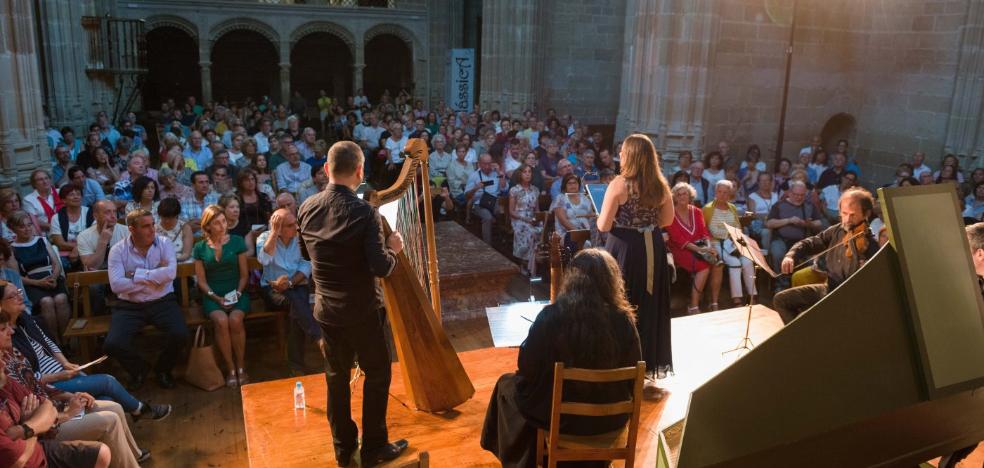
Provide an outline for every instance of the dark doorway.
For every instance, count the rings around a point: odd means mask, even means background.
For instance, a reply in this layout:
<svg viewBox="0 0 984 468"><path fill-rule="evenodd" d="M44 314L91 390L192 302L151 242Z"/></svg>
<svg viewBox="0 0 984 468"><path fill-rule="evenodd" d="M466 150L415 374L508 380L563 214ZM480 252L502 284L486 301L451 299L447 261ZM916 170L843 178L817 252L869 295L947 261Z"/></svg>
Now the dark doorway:
<svg viewBox="0 0 984 468"><path fill-rule="evenodd" d="M372 103L378 103L384 90L388 90L390 95L395 99L401 89L405 89L410 95L414 95L413 70L413 54L409 44L399 37L389 34L381 34L370 40L365 47L365 60L364 81L366 95Z"/></svg>
<svg viewBox="0 0 984 468"><path fill-rule="evenodd" d="M280 99L278 56L276 49L268 39L259 33L245 30L234 30L223 35L215 43L212 50L212 95L215 102L242 102L248 97L258 100L263 96L268 96L276 102Z"/></svg>
<svg viewBox="0 0 984 468"><path fill-rule="evenodd" d="M320 95L321 89L338 102L344 103L347 96L354 95L352 87L353 61L349 47L337 36L324 32L316 32L305 36L294 45L291 54L291 92L298 91L312 104Z"/></svg>
<svg viewBox="0 0 984 468"><path fill-rule="evenodd" d="M852 115L845 113L840 113L831 117L824 125L821 134L821 139L823 146L828 152L832 152L836 150L838 141L842 139L849 141L849 151L854 151L853 147L856 134L856 120Z"/></svg>
<svg viewBox="0 0 984 468"><path fill-rule="evenodd" d="M166 26L153 29L146 34L148 72L142 92L143 108L149 111L158 110L162 102L172 97L176 102L184 102L188 96L194 96L201 103L201 76L198 63L199 59L198 47L194 38L179 28Z"/></svg>

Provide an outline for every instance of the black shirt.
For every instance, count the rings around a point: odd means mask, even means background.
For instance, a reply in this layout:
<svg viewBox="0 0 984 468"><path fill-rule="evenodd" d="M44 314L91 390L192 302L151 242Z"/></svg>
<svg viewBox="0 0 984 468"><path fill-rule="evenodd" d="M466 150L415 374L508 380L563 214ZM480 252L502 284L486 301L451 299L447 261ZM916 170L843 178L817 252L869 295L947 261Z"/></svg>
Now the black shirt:
<svg viewBox="0 0 984 468"><path fill-rule="evenodd" d="M840 224L836 224L813 236L805 238L794 244L785 256L794 258L794 262L798 263L840 243L842 247L831 250L818 259L822 263L821 269L827 272L828 278L827 282L829 290L832 290L845 281L861 267L863 263L874 256L880 247L872 233L866 227L864 236L866 239L864 243L866 247L863 251L859 251L857 240L849 242L845 246L844 240L849 234ZM845 247L851 249L851 256L846 255Z"/></svg>
<svg viewBox="0 0 984 468"><path fill-rule="evenodd" d="M545 307L537 317L519 351L516 390L516 401L520 411L530 423L540 428L548 428L552 398L554 362L564 362L567 367L593 368L590 364L579 362L571 356L572 348L579 345L559 335L558 331L566 321L575 320L573 313L565 313L561 304L555 303ZM610 324L612 341L617 347L613 354L616 360L612 368L635 366L641 359L641 348L636 326L628 316L609 310L605 315ZM575 382L564 382L564 400L591 403L608 403L627 400L632 396L632 382L593 383ZM628 418L627 414L600 417L562 416L561 423L563 432L581 435L602 433L624 426Z"/></svg>
<svg viewBox="0 0 984 468"><path fill-rule="evenodd" d="M363 324L371 320L378 320L378 313L383 307L382 288L377 278L389 276L396 264L396 256L385 244L380 216L377 209L357 196L349 187L329 183L325 190L310 197L301 205L297 216L303 256L311 261L312 277L317 297L314 312L315 317L319 322L336 326L350 326Z"/></svg>

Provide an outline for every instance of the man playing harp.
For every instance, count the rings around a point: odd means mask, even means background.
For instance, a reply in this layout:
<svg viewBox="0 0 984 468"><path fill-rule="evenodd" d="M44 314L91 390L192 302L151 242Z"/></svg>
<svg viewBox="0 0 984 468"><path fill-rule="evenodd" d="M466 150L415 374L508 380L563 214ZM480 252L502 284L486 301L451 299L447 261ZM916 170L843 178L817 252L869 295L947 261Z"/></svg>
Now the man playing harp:
<svg viewBox="0 0 984 468"><path fill-rule="evenodd" d="M385 239L378 210L357 196L355 191L362 181L364 157L360 148L352 142L342 141L330 147L325 167L330 182L325 190L307 199L298 210L298 221L304 257L310 259L316 296L314 314L323 332L328 394L328 417L333 439L335 456L339 466L347 466L358 444L358 429L351 417L349 380L355 354L366 376L363 393L363 429L361 453L362 467L372 466L396 458L409 445L404 439L389 444L385 418L391 375L389 353L383 330L385 315L382 290L378 278L389 276L396 265L396 256L403 248L403 237L396 231Z"/></svg>

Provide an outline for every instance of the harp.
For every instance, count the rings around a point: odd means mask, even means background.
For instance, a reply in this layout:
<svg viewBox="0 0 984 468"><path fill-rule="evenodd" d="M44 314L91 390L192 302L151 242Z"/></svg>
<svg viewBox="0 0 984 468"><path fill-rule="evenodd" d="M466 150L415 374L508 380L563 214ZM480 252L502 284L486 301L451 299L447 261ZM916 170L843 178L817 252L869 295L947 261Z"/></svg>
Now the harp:
<svg viewBox="0 0 984 468"><path fill-rule="evenodd" d="M379 208L383 216L384 231L388 235L394 228L404 236L406 246L397 256L397 264L390 276L382 279L386 305L405 385L416 408L423 411L438 412L449 410L469 399L474 394L474 388L444 331L440 319L439 282L430 189L428 181L428 147L422 139L410 139L405 149L408 154L396 182L389 188L375 192L370 198L370 203Z"/></svg>

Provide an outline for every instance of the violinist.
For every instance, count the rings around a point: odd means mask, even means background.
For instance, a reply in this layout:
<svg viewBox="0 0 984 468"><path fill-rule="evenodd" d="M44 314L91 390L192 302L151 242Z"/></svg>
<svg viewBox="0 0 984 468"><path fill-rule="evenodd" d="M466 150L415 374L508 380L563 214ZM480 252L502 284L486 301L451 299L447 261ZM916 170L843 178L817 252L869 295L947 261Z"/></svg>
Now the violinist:
<svg viewBox="0 0 984 468"><path fill-rule="evenodd" d="M872 195L864 188L856 187L844 191L839 201L839 213L840 223L832 226L814 236L808 237L794 244L786 254L781 263L781 273L791 275L795 265L818 254L817 263L828 274L826 283L799 286L785 290L775 295L773 305L785 323L789 323L801 313L819 301L829 292L852 275L870 258L876 253L879 247L868 227L867 222L872 213L874 202Z"/></svg>

